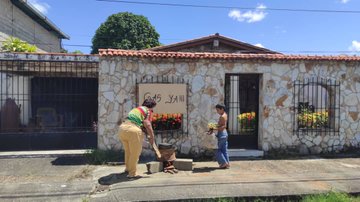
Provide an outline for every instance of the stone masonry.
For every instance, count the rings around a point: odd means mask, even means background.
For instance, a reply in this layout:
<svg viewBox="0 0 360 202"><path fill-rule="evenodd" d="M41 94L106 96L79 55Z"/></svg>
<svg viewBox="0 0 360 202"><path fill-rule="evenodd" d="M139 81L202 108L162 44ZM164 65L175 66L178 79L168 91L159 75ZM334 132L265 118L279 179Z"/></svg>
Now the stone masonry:
<svg viewBox="0 0 360 202"><path fill-rule="evenodd" d="M180 135L173 138L169 138L165 141L176 144L179 153L200 155L211 149L216 148L216 142L215 137L206 135L208 121L219 119L213 106L224 101L224 85L225 73L237 73L242 74L251 73L260 74L259 127L258 147L266 152L273 150L294 150L302 154L333 152L342 150L351 147L360 148L360 66L360 62L332 61L279 60L243 59L232 60L218 59L187 59L165 58L143 58L118 56L116 57L100 57L99 88L99 124L98 149L121 149L121 145L118 139L118 132L117 121L125 116L136 104L136 79L148 75L156 76L173 75L183 78L189 83L190 87L188 102L188 108L189 134ZM310 135L294 135L293 130L294 113L293 98L293 81L314 77L329 78L340 81L340 132L336 134L314 133ZM159 135L157 141L163 141ZM143 153L150 152L146 148Z"/></svg>

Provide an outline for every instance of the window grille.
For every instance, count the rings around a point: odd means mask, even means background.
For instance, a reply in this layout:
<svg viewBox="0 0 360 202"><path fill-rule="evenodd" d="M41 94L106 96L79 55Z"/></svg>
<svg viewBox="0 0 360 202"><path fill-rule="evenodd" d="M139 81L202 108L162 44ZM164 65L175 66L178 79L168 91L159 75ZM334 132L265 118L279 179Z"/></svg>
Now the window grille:
<svg viewBox="0 0 360 202"><path fill-rule="evenodd" d="M337 80L314 77L311 78L307 78L302 81L298 80L294 82L294 108L295 112L294 117L294 133L301 134L315 133L319 132L330 133L339 133L340 105L340 84Z"/></svg>

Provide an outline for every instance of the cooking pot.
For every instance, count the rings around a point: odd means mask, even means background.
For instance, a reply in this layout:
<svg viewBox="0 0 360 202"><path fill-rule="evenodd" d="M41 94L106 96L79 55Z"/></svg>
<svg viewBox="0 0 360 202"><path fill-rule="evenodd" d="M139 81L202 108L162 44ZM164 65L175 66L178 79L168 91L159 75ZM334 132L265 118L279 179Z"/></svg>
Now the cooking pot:
<svg viewBox="0 0 360 202"><path fill-rule="evenodd" d="M172 144L166 143L159 143L158 146L159 149L170 149L174 148Z"/></svg>

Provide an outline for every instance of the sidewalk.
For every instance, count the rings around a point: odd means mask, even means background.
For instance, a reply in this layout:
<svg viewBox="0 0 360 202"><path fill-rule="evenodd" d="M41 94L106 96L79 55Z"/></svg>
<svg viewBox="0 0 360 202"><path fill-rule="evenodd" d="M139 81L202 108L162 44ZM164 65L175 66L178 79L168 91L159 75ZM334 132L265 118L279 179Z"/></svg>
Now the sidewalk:
<svg viewBox="0 0 360 202"><path fill-rule="evenodd" d="M80 157L60 157L58 158L22 158L0 159L0 201L114 201L146 201L228 197L257 196L293 195L325 192L331 190L336 190L353 193L360 193L360 158L326 159L284 160L252 160L232 161L230 169L223 170L216 168L216 162L195 162L193 171L181 171L177 174L162 173L146 174L146 167L143 163L139 165L140 173L143 173L143 178L131 181L127 180L125 175L120 172L124 170L124 165L116 166L88 166Z"/></svg>

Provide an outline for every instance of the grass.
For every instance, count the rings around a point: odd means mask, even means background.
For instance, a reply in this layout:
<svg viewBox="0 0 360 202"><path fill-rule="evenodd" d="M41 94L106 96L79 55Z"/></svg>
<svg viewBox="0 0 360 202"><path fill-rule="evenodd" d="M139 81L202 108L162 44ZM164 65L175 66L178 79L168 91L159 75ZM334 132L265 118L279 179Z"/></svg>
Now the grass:
<svg viewBox="0 0 360 202"><path fill-rule="evenodd" d="M87 198L82 198L82 202L89 202L89 199Z"/></svg>
<svg viewBox="0 0 360 202"><path fill-rule="evenodd" d="M84 155L87 160L89 164L97 165L101 165L105 164L109 162L119 162L123 154L122 152L114 150L105 150L93 149L95 150L90 150L85 153Z"/></svg>
<svg viewBox="0 0 360 202"><path fill-rule="evenodd" d="M290 201L286 198L282 199L283 200L278 200L278 196L276 199L263 198L249 197L246 197L242 198L221 198L203 199L194 199L184 200L180 202L274 202L276 201L287 202Z"/></svg>
<svg viewBox="0 0 360 202"><path fill-rule="evenodd" d="M218 198L208 199L184 200L184 202L239 202L360 202L360 196L352 196L348 194L344 193L334 192L327 192L329 193L300 196L285 196L263 197L259 198L255 197L233 198Z"/></svg>
<svg viewBox="0 0 360 202"><path fill-rule="evenodd" d="M351 196L345 193L331 192L322 194L314 195L305 196L301 202L360 202L360 198L359 196L355 197L356 196Z"/></svg>

